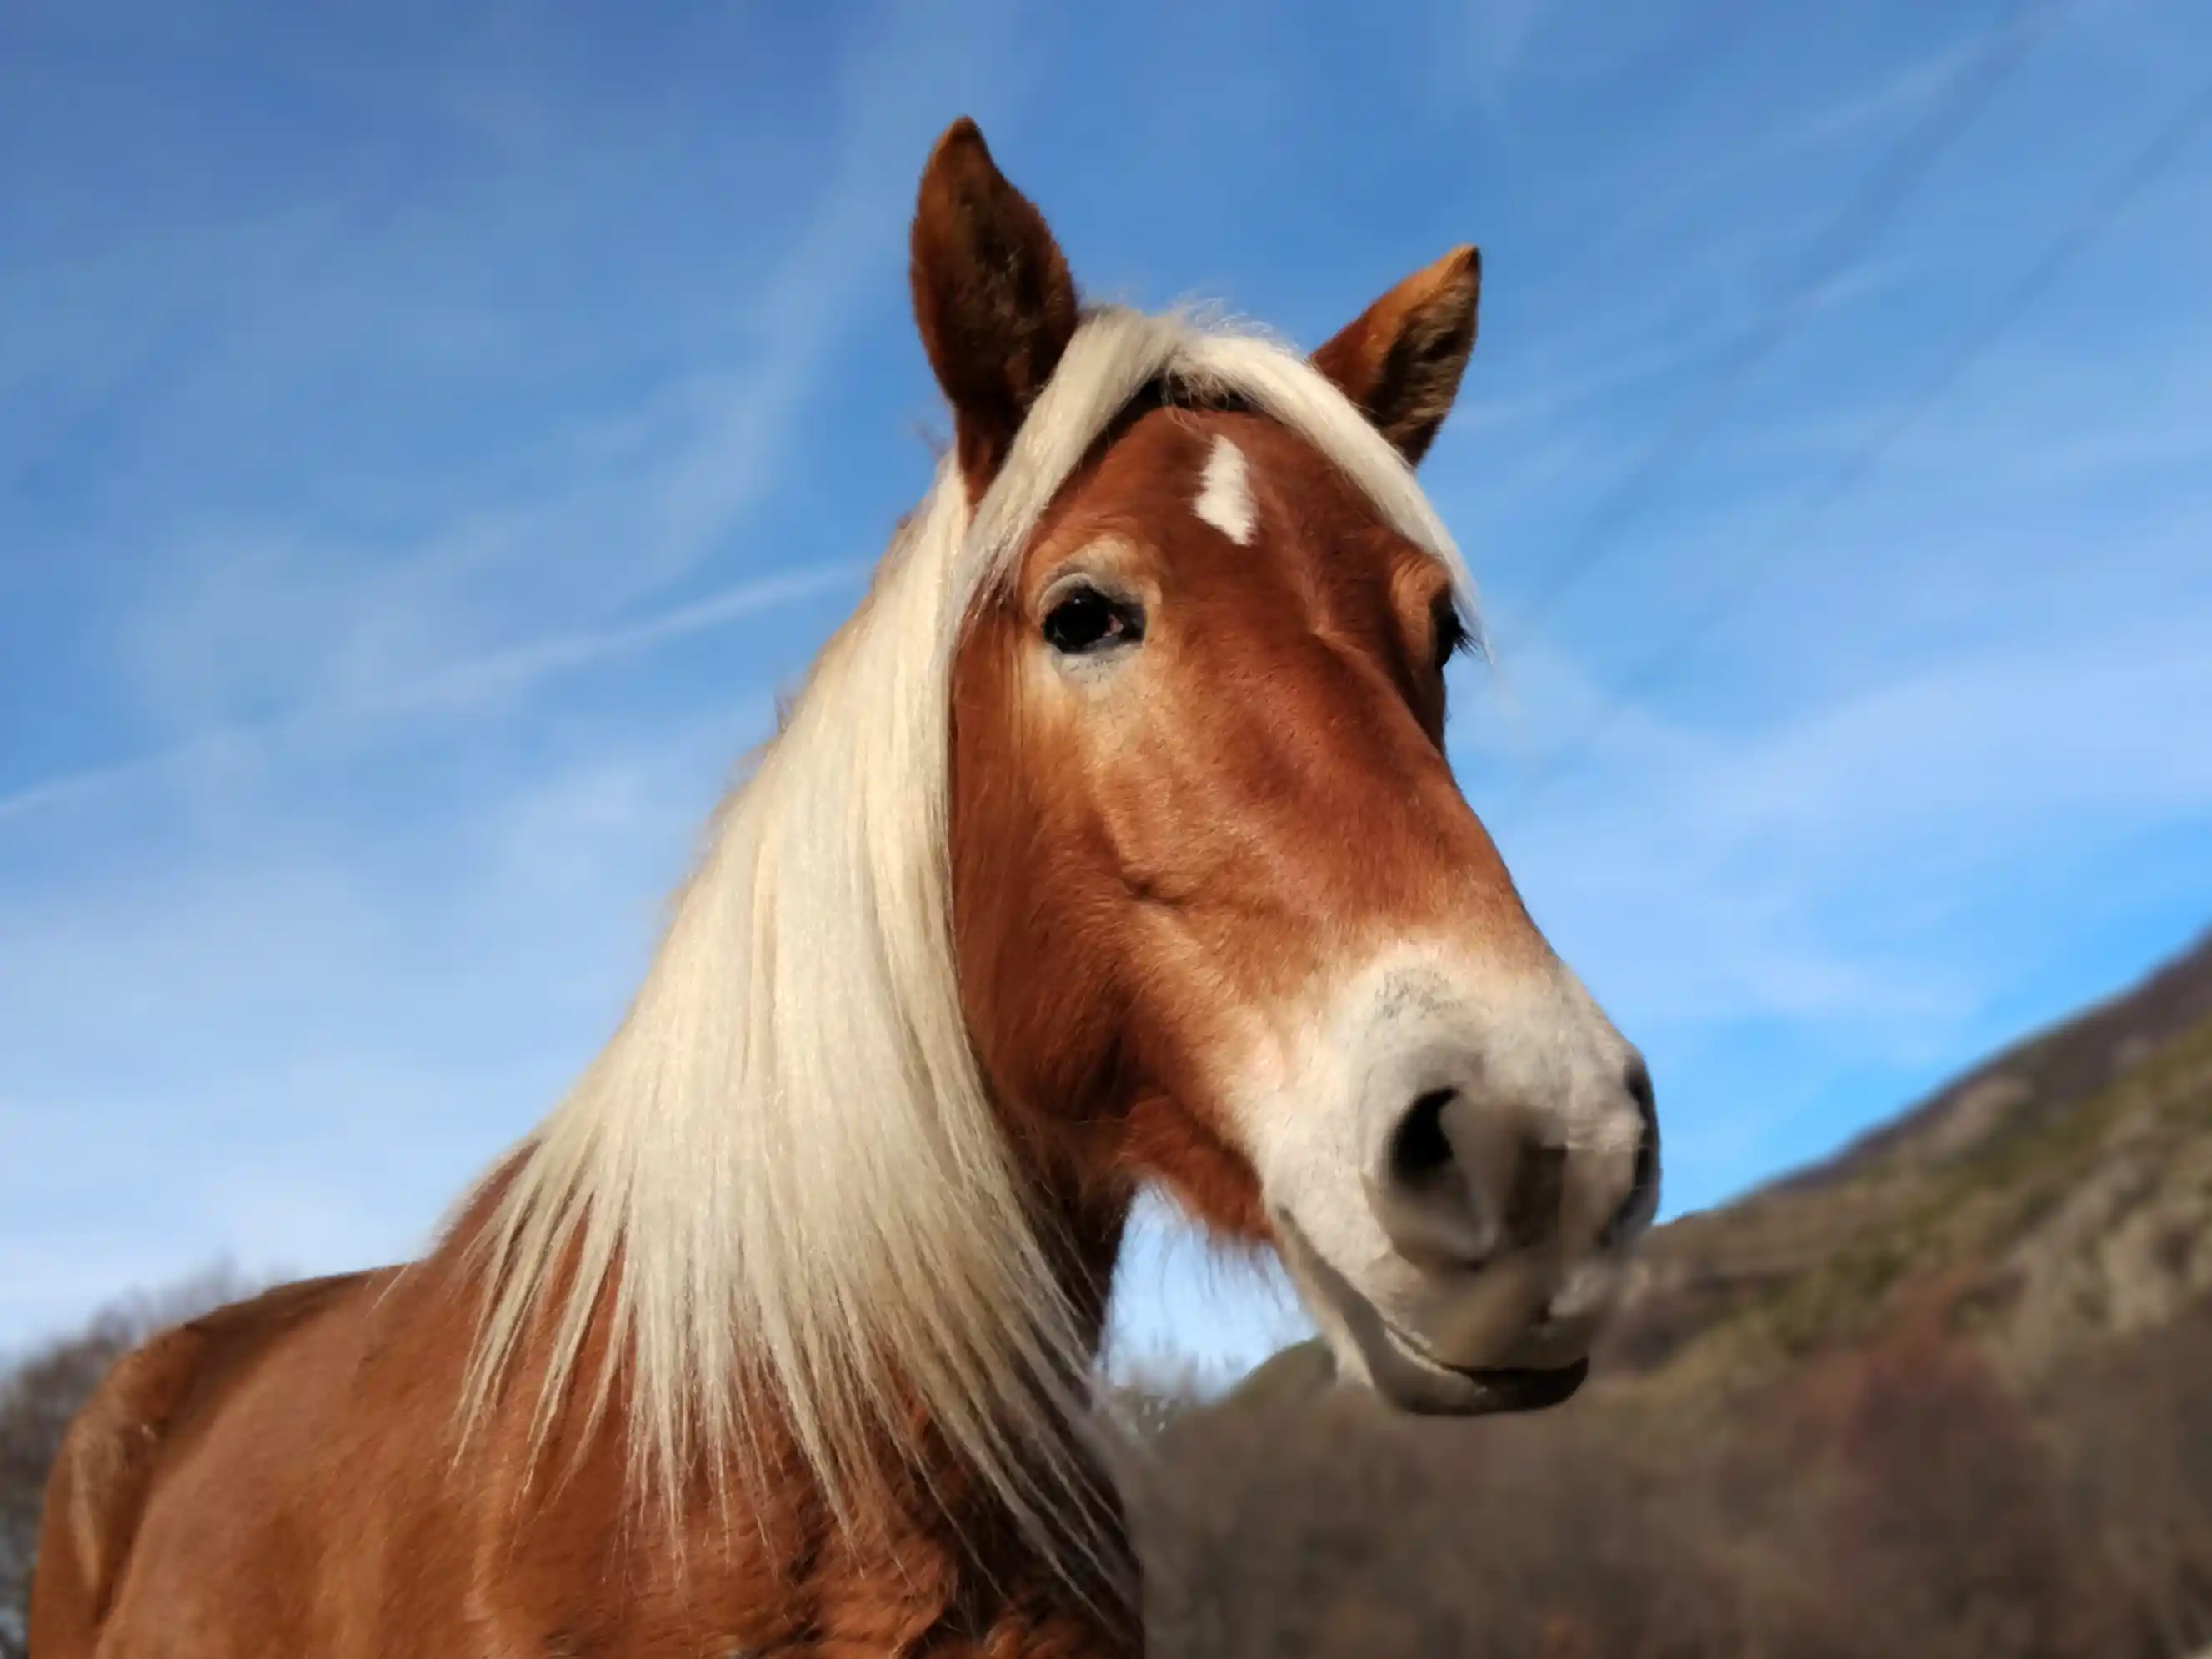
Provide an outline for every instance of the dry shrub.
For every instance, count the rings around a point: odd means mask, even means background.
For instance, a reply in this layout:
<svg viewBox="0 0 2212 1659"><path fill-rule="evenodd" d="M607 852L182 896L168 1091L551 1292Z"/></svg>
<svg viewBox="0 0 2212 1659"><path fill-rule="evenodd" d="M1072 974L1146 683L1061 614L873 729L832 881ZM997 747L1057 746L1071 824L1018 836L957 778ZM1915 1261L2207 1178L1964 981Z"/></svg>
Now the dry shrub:
<svg viewBox="0 0 2212 1659"><path fill-rule="evenodd" d="M1130 1489L1147 1576L1148 1620L1159 1659L2172 1659L2197 1651L2212 1624L2212 1393L2192 1386L2212 1365L2212 1311L2150 1345L2101 1359L2044 1400L2022 1401L1933 1311L1906 1322L1873 1348L1826 1353L1764 1387L1685 1404L1636 1390L1598 1391L1538 1417L1455 1423L1396 1418L1357 1395L1324 1392L1231 1400L1176 1412Z"/></svg>
<svg viewBox="0 0 2212 1659"><path fill-rule="evenodd" d="M1132 1489L1147 1577L1147 1616L1155 1652L1170 1656L1364 1656L1365 1659L1421 1659L1434 1654L1687 1658L1700 1652L1701 1609L1719 1591L1705 1563L1653 1510L1665 1489L1638 1470L1644 1459L1637 1445L1583 1432L1564 1418L1449 1424L1395 1419L1355 1395L1328 1394L1317 1398L1231 1405L1186 1414L1159 1439L1159 1455Z"/></svg>
<svg viewBox="0 0 2212 1659"><path fill-rule="evenodd" d="M2120 1585L2142 1627L2143 1649L2160 1656L2195 1656L2212 1648L2212 1304L2204 1304L2160 1328L2081 1358L2052 1380L2043 1402L2063 1447L2069 1498L2100 1563Z"/></svg>

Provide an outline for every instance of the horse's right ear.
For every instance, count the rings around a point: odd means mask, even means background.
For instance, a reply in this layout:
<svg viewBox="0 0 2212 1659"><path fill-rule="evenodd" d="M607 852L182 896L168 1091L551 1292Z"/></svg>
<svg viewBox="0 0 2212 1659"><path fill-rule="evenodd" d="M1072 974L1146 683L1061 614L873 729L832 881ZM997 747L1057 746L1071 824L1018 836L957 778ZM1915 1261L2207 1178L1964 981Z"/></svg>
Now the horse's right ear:
<svg viewBox="0 0 2212 1659"><path fill-rule="evenodd" d="M911 238L911 279L917 325L935 375L953 410L957 455L972 500L979 499L1003 465L1023 418L1050 377L1078 325L1078 297L1064 257L1038 210L1000 173L975 122L963 117L938 140L923 173Z"/></svg>

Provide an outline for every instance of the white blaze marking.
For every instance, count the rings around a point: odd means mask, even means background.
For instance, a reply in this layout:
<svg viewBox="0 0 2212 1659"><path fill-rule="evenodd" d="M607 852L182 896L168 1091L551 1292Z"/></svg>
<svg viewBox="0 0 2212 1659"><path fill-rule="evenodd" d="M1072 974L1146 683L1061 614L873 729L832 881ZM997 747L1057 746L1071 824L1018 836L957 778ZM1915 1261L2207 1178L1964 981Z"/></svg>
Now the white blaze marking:
<svg viewBox="0 0 2212 1659"><path fill-rule="evenodd" d="M1246 459L1237 446L1225 436L1216 436L1203 471L1203 486L1195 505L1196 514L1240 545L1249 544L1255 527L1256 509L1249 488Z"/></svg>

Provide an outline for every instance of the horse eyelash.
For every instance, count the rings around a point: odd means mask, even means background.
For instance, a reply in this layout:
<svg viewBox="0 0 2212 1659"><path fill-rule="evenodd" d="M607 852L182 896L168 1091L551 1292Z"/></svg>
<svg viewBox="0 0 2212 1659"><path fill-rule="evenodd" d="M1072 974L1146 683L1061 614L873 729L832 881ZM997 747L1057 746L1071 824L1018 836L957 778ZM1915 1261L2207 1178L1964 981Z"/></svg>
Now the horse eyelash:
<svg viewBox="0 0 2212 1659"><path fill-rule="evenodd" d="M1473 653L1473 635L1460 614L1455 600L1447 598L1437 604L1432 613L1437 665L1442 667L1455 656Z"/></svg>

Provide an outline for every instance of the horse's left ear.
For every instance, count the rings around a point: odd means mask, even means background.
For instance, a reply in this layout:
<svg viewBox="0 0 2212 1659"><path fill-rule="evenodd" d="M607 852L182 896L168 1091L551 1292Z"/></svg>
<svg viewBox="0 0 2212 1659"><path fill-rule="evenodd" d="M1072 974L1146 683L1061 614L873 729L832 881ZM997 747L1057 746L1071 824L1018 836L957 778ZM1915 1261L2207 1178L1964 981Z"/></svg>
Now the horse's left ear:
<svg viewBox="0 0 2212 1659"><path fill-rule="evenodd" d="M917 325L937 380L953 408L957 457L972 498L979 498L1004 463L1022 420L1054 370L1078 325L1077 294L1064 256L1037 209L1000 173L974 121L963 118L940 137L924 170L912 232L910 274Z"/></svg>
<svg viewBox="0 0 2212 1659"><path fill-rule="evenodd" d="M1454 403L1476 338L1481 262L1477 248L1466 245L1400 283L1312 355L1312 362L1355 404L1411 463L1419 463Z"/></svg>

